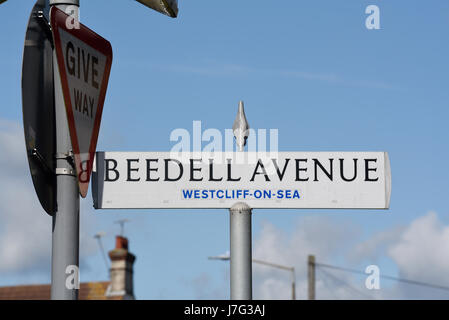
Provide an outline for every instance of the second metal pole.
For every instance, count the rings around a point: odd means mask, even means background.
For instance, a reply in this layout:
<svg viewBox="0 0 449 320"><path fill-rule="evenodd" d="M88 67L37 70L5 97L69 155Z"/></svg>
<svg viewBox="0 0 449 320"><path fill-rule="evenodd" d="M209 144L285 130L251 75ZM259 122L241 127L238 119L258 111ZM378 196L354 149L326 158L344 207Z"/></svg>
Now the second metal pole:
<svg viewBox="0 0 449 320"><path fill-rule="evenodd" d="M230 273L231 283L230 281L231 300L252 300L252 245L251 218L252 210L247 204L240 202L234 205L230 210Z"/></svg>
<svg viewBox="0 0 449 320"><path fill-rule="evenodd" d="M315 256L309 254L308 259L308 299L311 300L315 300L316 296L315 291L315 267L316 269L315 260Z"/></svg>

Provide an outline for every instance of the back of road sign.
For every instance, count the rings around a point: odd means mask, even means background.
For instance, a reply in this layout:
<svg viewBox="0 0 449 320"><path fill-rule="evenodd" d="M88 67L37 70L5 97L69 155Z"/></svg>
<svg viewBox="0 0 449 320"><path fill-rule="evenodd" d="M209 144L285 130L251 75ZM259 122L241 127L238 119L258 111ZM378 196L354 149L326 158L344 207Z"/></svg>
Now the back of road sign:
<svg viewBox="0 0 449 320"><path fill-rule="evenodd" d="M23 119L26 147L29 166L34 186L41 205L46 212L51 215L55 213L56 199L55 161L54 156L56 151L55 140L55 122L53 84L53 57L51 32L43 13L45 9L45 0L38 0L32 10L27 30L23 56L22 77L22 97Z"/></svg>
<svg viewBox="0 0 449 320"><path fill-rule="evenodd" d="M99 131L102 113L112 61L112 48L109 42L82 24L71 23L74 18L69 16L54 6L51 10L51 23L59 71L64 99L79 185L79 190L82 197L86 196L90 179Z"/></svg>

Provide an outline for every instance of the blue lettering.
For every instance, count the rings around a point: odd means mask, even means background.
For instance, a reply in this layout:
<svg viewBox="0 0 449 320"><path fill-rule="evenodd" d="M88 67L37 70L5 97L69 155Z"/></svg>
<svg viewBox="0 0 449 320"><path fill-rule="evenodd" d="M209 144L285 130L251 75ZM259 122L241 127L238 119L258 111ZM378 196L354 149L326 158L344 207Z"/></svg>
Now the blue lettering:
<svg viewBox="0 0 449 320"><path fill-rule="evenodd" d="M189 200L192 196L192 190L183 190L183 194L184 198L189 198Z"/></svg>

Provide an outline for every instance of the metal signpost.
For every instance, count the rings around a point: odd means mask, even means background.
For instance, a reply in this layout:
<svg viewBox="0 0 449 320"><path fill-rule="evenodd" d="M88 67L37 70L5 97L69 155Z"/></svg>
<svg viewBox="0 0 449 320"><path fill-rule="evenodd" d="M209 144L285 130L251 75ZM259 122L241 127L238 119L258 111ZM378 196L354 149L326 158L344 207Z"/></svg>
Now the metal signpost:
<svg viewBox="0 0 449 320"><path fill-rule="evenodd" d="M44 210L53 217L52 238L52 299L77 299L78 294L79 240L79 195L86 197L93 164L105 96L112 60L112 49L110 43L78 21L79 0L38 0L32 10L27 28L24 52L22 79L23 120L28 160L33 183L40 202ZM171 17L176 17L178 13L177 0L138 0L144 5ZM0 4L6 1L0 0Z"/></svg>
<svg viewBox="0 0 449 320"><path fill-rule="evenodd" d="M57 184L57 209L53 219L52 260L52 286L51 295L52 299L77 299L79 286L79 193L84 197L86 196L97 140L101 117L112 60L112 49L108 41L102 38L86 27L80 24L78 28L69 28L68 22L70 18L65 12L67 5L78 7L79 0L66 1L51 0L50 22L54 45L55 112L56 118L56 167L55 171ZM67 282L69 272L73 272L73 283Z"/></svg>

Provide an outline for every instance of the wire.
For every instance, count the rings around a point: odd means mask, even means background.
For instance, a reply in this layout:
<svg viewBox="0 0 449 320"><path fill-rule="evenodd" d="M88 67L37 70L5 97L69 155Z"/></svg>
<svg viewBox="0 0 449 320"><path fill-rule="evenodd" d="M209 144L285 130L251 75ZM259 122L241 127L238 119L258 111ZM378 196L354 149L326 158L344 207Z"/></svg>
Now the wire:
<svg viewBox="0 0 449 320"><path fill-rule="evenodd" d="M331 288L331 287L328 282L329 277L328 276L321 268L317 268L318 271L324 275L326 276L324 277L320 277L322 281L323 286L327 289L327 292L331 294L334 299L338 299L338 297ZM318 293L318 290L317 291Z"/></svg>
<svg viewBox="0 0 449 320"><path fill-rule="evenodd" d="M380 273L379 277L387 279L405 283L421 286L437 289L448 291L449 291L449 287L445 286L438 285L407 279L400 278L387 275L381 275ZM324 268L332 269L337 270L354 273L366 275L366 273L362 271L353 269L335 266L321 263L315 263L315 265Z"/></svg>
<svg viewBox="0 0 449 320"><path fill-rule="evenodd" d="M96 235L95 237L97 240L98 244L100 248L100 251L103 257L104 262L106 267L107 274L109 274L109 266L104 249L101 239L101 237L100 235Z"/></svg>
<svg viewBox="0 0 449 320"><path fill-rule="evenodd" d="M108 271L109 267L106 256L103 245L102 246L102 242L101 239L98 239L99 245L100 245L100 249L102 253L103 258L105 263L105 265L107 269L108 272L109 270Z"/></svg>
<svg viewBox="0 0 449 320"><path fill-rule="evenodd" d="M370 299L374 299L373 297L366 294L358 290L352 286L347 282L338 278L330 273L322 269L320 269L321 272L326 275L330 278L334 280L334 281L344 285L343 289L344 288L348 288L352 290L354 292L365 298Z"/></svg>

